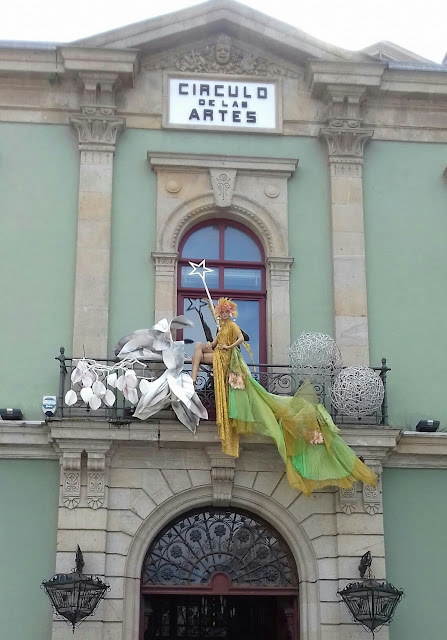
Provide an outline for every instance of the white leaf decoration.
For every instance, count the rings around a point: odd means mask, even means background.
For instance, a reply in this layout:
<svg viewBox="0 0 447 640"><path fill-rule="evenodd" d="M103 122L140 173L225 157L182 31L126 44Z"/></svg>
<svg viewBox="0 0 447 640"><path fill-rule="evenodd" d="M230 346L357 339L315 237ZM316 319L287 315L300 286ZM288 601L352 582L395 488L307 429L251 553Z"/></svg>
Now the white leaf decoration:
<svg viewBox="0 0 447 640"><path fill-rule="evenodd" d="M93 394L91 387L85 387L81 390L80 394L83 401L87 404L88 404Z"/></svg>
<svg viewBox="0 0 447 640"><path fill-rule="evenodd" d="M110 387L115 388L117 379L117 374L115 373L113 373L107 376L107 383Z"/></svg>
<svg viewBox="0 0 447 640"><path fill-rule="evenodd" d="M129 388L131 389L135 389L138 385L138 381L135 372L132 370L127 370L125 374L125 385Z"/></svg>
<svg viewBox="0 0 447 640"><path fill-rule="evenodd" d="M83 372L78 366L74 368L71 375L71 381L74 383L76 383L80 381L82 377L83 373Z"/></svg>
<svg viewBox="0 0 447 640"><path fill-rule="evenodd" d="M95 381L95 377L93 373L89 371L86 371L82 376L82 383L84 387L91 387L94 381Z"/></svg>
<svg viewBox="0 0 447 640"><path fill-rule="evenodd" d="M92 386L93 393L100 398L104 397L106 393L106 388L104 384L100 381L95 381Z"/></svg>
<svg viewBox="0 0 447 640"><path fill-rule="evenodd" d="M115 395L111 390L107 390L105 395L103 399L103 401L108 407L112 407L114 405L115 401Z"/></svg>
<svg viewBox="0 0 447 640"><path fill-rule="evenodd" d="M132 389L128 389L128 392L127 397L130 403L134 405L136 405L138 402L138 393L136 389L134 388L130 388Z"/></svg>
<svg viewBox="0 0 447 640"><path fill-rule="evenodd" d="M77 394L71 389L66 393L65 398L65 404L69 406L71 406L75 404L77 400Z"/></svg>
<svg viewBox="0 0 447 640"><path fill-rule="evenodd" d="M97 396L94 394L93 393L89 401L89 404L92 410L96 410L100 408L101 404L101 399Z"/></svg>
<svg viewBox="0 0 447 640"><path fill-rule="evenodd" d="M124 375L122 375L118 377L115 384L116 388L120 391L123 391L123 389L125 382Z"/></svg>

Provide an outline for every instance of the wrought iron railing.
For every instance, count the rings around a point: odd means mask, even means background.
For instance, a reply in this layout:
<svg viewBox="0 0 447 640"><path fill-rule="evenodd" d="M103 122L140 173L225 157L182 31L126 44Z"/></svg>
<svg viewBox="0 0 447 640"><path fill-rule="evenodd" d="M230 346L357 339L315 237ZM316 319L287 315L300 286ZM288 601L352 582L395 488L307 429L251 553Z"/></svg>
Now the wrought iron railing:
<svg viewBox="0 0 447 640"><path fill-rule="evenodd" d="M58 404L55 418L106 420L112 425L129 424L133 419L134 407L122 395L117 393L115 402L112 407L102 406L95 412L80 399L72 406L67 406L64 401L66 392L72 387L71 374L80 358L69 358L65 356L65 349L61 346L60 353L56 358L59 362L60 374ZM385 393L381 407L376 411L360 418L345 415L337 411L331 404L329 380L313 383L319 402L329 411L336 425L347 424L387 424L388 415L387 408L387 374L390 370L384 357L381 367L371 367L378 373L383 382ZM269 392L279 395L291 396L296 392L304 380L303 376L291 370L289 365L271 365L257 364L251 367L253 377ZM196 390L211 419L215 416L215 403L212 366L202 366L197 379ZM133 368L138 378L152 380L160 376L165 370L163 363L146 362L144 367L136 363ZM153 416L157 420L174 416L173 412L168 409ZM114 359L95 359L98 363L111 366L121 361ZM190 373L191 365L186 362L183 370Z"/></svg>

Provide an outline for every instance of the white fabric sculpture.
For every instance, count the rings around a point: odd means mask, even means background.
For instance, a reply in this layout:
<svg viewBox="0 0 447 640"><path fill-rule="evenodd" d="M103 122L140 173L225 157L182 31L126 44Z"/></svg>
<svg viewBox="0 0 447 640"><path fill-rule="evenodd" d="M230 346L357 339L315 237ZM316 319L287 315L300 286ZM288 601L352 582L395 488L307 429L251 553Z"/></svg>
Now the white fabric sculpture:
<svg viewBox="0 0 447 640"><path fill-rule="evenodd" d="M140 385L141 396L133 415L137 418L144 420L155 414L170 404L180 421L194 433L201 419L208 419L208 414L195 391L192 379L188 373L183 372L185 356L184 347L184 341L173 341L171 329L183 329L194 324L184 316L177 316L169 323L167 319L161 320L150 329L137 330L121 339L115 348L116 357L122 358L133 356L139 360L147 360L165 363L166 369L161 376L151 381L145 379L141 380Z"/></svg>

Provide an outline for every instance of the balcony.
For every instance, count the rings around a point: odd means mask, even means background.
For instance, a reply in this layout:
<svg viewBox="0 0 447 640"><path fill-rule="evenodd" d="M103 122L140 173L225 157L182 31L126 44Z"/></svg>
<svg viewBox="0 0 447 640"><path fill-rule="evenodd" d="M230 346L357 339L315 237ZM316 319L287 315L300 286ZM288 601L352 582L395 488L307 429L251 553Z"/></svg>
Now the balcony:
<svg viewBox="0 0 447 640"><path fill-rule="evenodd" d="M71 374L80 358L69 358L65 356L65 348L60 348L60 354L56 358L59 362L60 372L58 406L54 419L106 421L113 428L118 428L140 420L133 418L134 407L120 393L116 393L116 400L110 408L102 404L98 410L94 411L80 399L70 407L64 403L65 394L72 388ZM385 391L384 399L380 408L372 414L357 418L340 413L331 405L329 383L324 381L314 385L319 401L331 415L336 425L387 425L387 395L386 390L388 367L384 357L381 367L373 367L382 380ZM290 369L289 365L275 365L255 364L255 371L250 367L253 377L268 391L275 394L289 396L295 393L303 381L302 377ZM215 406L212 367L202 366L197 381L197 392L203 404L208 411L211 420L215 419ZM134 370L139 380L143 379L152 380L160 376L165 370L163 363L147 362L145 366L135 365ZM150 420L176 419L173 411L168 408L154 415ZM121 361L116 359L95 359L100 365L111 366ZM185 363L184 371L190 372L192 365Z"/></svg>

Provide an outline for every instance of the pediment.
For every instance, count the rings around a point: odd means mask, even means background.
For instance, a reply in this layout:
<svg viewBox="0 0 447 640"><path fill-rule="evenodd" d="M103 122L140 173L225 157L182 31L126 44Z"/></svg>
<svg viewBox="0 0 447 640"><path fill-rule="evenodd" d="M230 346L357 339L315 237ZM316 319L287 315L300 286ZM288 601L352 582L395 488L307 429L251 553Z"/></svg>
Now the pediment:
<svg viewBox="0 0 447 640"><path fill-rule="evenodd" d="M264 58L268 61L270 57L287 60L294 64L304 64L310 59L359 62L364 61L371 61L371 57L361 52L351 52L325 43L294 27L232 0L209 0L202 4L77 41L71 44L88 47L137 49L144 53L158 54L177 47L182 43L183 55L187 55L194 43L214 40L222 33L240 42L246 43L246 49L240 51L241 58L233 60L236 69L240 68L239 64L262 68L269 63L259 59L255 64L250 57L250 47L264 52ZM206 53L205 74L212 62ZM197 66L199 61L189 62L185 60L180 64Z"/></svg>

